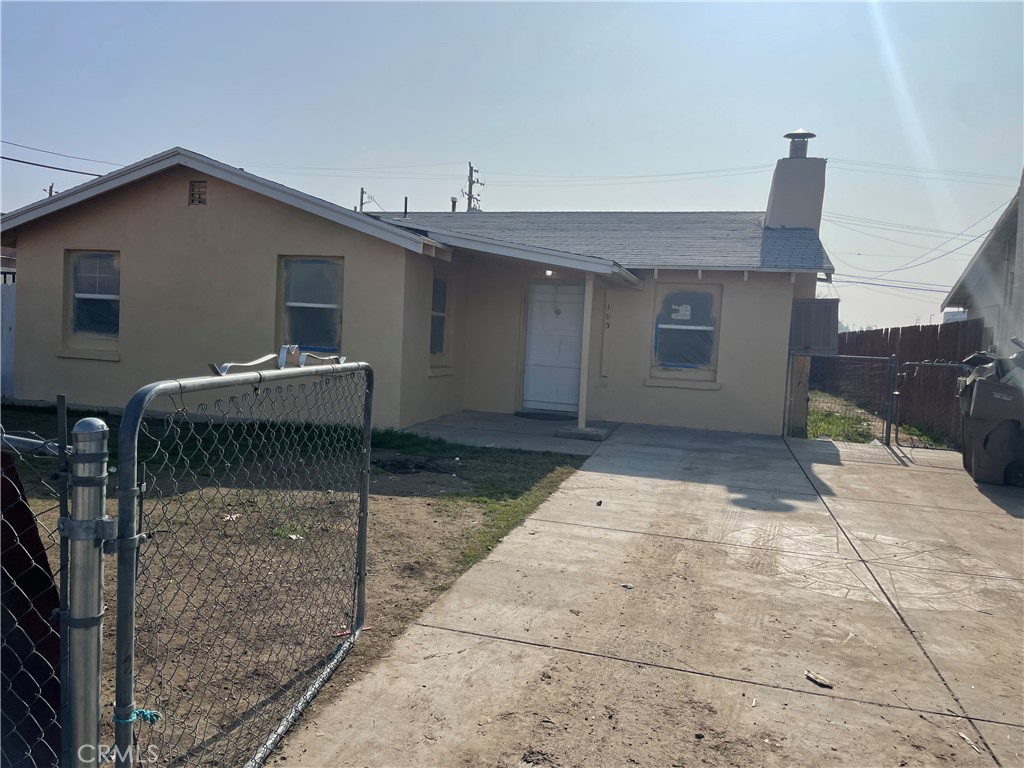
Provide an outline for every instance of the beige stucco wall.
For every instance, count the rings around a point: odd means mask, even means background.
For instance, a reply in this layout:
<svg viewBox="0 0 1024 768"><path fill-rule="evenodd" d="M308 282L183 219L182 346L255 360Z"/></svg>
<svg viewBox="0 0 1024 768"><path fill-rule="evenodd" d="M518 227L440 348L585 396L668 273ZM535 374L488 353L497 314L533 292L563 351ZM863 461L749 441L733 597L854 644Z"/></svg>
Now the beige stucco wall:
<svg viewBox="0 0 1024 768"><path fill-rule="evenodd" d="M604 341L596 361L592 356L589 418L775 435L781 434L793 287L788 274L751 273L745 282L742 273L704 271L699 281L696 272L660 270L657 283L649 273L641 290L608 287L605 298ZM650 372L657 284L720 286L722 299L719 318L717 372L713 382L658 377Z"/></svg>
<svg viewBox="0 0 1024 768"><path fill-rule="evenodd" d="M406 258L404 302L406 320L403 333L400 424L406 426L462 409L467 367L466 346L466 324L467 300L465 259L457 254L451 263L435 258L409 253ZM431 358L430 346L432 287L435 274L446 278L448 286L446 329L446 351L442 358Z"/></svg>
<svg viewBox="0 0 1024 768"><path fill-rule="evenodd" d="M540 282L553 280L581 285L584 279L581 273L558 270L552 278L545 277L545 265L476 257L467 263L467 279L471 287L467 295L466 348L467 369L464 408L471 410L511 413L519 409L521 403L527 287L531 281Z"/></svg>
<svg viewBox="0 0 1024 768"><path fill-rule="evenodd" d="M19 279L14 397L20 400L52 402L55 394L66 393L71 404L119 408L138 387L158 379L205 375L208 362L246 361L277 350L278 260L281 255L339 257L345 260L342 346L349 360L368 360L376 369L375 422L382 425L399 424L404 286L407 253L402 249L213 178L209 179L208 206L187 206L188 180L202 177L180 167L64 211L18 230ZM64 265L65 249L102 249L120 252L120 334L117 344L118 361L63 357Z"/></svg>
<svg viewBox="0 0 1024 768"><path fill-rule="evenodd" d="M651 376L656 287L653 273L647 272L640 290L597 279L595 286L588 382L588 418L778 435L782 432L790 320L794 288L790 274L750 273L745 281L742 273L704 271L699 281L696 272L660 270L657 283L720 286L722 300L715 381L694 383ZM546 279L543 265L518 264L480 257L470 263L466 274L471 286L467 297L465 394L463 408L509 413L520 408L525 326L523 321L528 283L554 279L582 285L583 275L566 270Z"/></svg>

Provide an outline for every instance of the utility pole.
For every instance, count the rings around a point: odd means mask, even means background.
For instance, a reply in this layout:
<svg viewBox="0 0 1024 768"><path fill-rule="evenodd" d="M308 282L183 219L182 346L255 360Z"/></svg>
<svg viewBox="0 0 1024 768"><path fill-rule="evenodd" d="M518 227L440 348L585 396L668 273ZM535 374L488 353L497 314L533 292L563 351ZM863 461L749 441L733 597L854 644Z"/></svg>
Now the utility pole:
<svg viewBox="0 0 1024 768"><path fill-rule="evenodd" d="M365 190L362 186L360 189L359 212L363 212L365 194Z"/></svg>
<svg viewBox="0 0 1024 768"><path fill-rule="evenodd" d="M48 190L48 197L52 197L54 193L54 184L50 183Z"/></svg>
<svg viewBox="0 0 1024 768"><path fill-rule="evenodd" d="M478 179L475 174L478 174L479 170L474 168L471 162L469 164L467 203L466 212L476 211L480 211L479 205L480 199L480 195L474 195L473 191L476 184L482 187L486 185Z"/></svg>

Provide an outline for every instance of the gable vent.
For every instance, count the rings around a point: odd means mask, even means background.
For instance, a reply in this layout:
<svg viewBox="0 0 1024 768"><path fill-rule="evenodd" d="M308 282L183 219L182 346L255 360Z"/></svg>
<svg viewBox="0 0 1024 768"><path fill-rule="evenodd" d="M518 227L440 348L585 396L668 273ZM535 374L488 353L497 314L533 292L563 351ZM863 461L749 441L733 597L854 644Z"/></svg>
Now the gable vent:
<svg viewBox="0 0 1024 768"><path fill-rule="evenodd" d="M188 205L206 205L207 201L207 181L203 180L199 181L192 180L189 184L189 194Z"/></svg>

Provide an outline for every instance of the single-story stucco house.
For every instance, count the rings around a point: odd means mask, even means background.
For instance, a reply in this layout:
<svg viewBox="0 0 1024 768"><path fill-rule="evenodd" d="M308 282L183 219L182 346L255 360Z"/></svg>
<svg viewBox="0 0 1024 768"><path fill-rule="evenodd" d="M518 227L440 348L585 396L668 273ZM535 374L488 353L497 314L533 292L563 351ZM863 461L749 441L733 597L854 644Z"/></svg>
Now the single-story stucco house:
<svg viewBox="0 0 1024 768"><path fill-rule="evenodd" d="M1020 349L1009 341L1013 336L1024 337L1024 225L1024 208L1020 206L1021 186L1017 191L942 303L942 310L955 307L965 310L965 319L983 318L985 324L984 339L985 347L1007 357Z"/></svg>
<svg viewBox="0 0 1024 768"><path fill-rule="evenodd" d="M17 248L19 270L13 391L3 394L16 402L50 402L62 392L71 404L116 409L139 387L154 380L204 375L209 364L256 359L287 343L370 362L376 370L375 424L401 427L460 410L497 412L554 411L577 413L581 427L589 419L777 434L783 429L792 317L805 317L818 281L834 272L818 237L825 182L825 159L806 157L809 132L792 133L790 156L777 162L766 212L641 213L440 213L374 216L355 212L178 147L5 215L2 221L3 244Z"/></svg>

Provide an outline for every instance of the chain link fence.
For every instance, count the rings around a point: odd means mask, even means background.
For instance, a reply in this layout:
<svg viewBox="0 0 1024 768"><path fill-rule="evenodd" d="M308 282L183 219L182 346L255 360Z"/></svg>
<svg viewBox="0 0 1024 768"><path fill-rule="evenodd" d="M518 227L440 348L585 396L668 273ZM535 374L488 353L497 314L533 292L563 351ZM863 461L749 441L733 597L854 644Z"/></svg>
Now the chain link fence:
<svg viewBox="0 0 1024 768"><path fill-rule="evenodd" d="M2 520L0 524L0 764L14 768L40 768L58 765L65 750L61 726L67 706L60 680L66 677L66 639L62 642L62 630L67 601L68 549L58 533L58 520L67 513L67 453L65 439L48 440L37 434L2 430ZM66 422L62 407L58 432L66 436Z"/></svg>
<svg viewBox="0 0 1024 768"><path fill-rule="evenodd" d="M843 442L867 443L876 440L889 444L895 377L895 358L856 356L792 356L790 360L790 389L785 430L786 436L813 439L823 438Z"/></svg>
<svg viewBox="0 0 1024 768"><path fill-rule="evenodd" d="M142 534L138 549L122 548L119 558L116 748L167 765L239 766L260 764L354 643L362 625L372 371L362 363L166 382L142 389L127 407L121 426L118 459L121 541Z"/></svg>
<svg viewBox="0 0 1024 768"><path fill-rule="evenodd" d="M905 362L898 367L894 419L897 445L910 448L960 449L962 442L962 422L960 406L957 395L957 378L969 374L970 368L956 362L936 361Z"/></svg>

